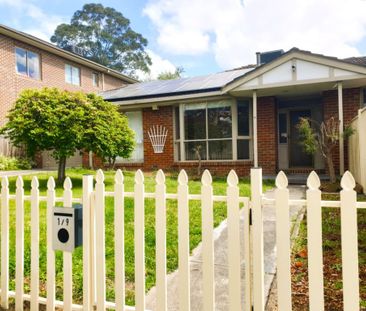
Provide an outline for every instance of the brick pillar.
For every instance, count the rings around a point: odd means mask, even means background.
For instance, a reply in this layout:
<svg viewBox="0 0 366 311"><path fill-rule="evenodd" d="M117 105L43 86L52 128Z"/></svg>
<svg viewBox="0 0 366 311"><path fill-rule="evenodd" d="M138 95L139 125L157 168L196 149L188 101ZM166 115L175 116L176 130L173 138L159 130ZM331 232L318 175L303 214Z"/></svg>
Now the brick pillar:
<svg viewBox="0 0 366 311"><path fill-rule="evenodd" d="M277 167L277 112L276 105L274 97L258 97L257 106L257 113L258 135L258 158L259 166L262 167L264 174L275 174Z"/></svg>

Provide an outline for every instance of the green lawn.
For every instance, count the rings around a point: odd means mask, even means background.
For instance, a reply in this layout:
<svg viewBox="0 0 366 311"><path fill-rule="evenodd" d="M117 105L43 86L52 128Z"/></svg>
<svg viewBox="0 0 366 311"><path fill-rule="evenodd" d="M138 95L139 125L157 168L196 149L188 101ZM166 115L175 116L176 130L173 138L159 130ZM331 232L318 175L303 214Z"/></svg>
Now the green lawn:
<svg viewBox="0 0 366 311"><path fill-rule="evenodd" d="M125 202L125 221L126 293L127 304L134 304L134 247L133 242L134 228L133 221L134 217L133 200L127 198ZM146 289L150 289L155 283L155 215L154 200L146 198L145 211L145 228L146 280ZM114 217L113 198L106 198L106 263L107 285L107 300L114 301L114 230L113 221ZM176 271L178 264L177 221L177 201L168 199L167 206L167 266L168 272ZM43 201L40 206L41 223L40 228L40 263L41 295L46 297L46 222L46 205ZM200 204L197 200L190 203L190 247L192 251L201 240L201 217ZM73 288L74 302L78 303L82 302L82 248L77 248L73 254ZM25 291L29 292L30 274L30 205L28 201L25 205ZM14 289L15 285L15 204L11 199L10 222L11 226L10 231L10 289ZM82 174L95 174L95 172L81 169L69 169L66 174L72 179L74 197L82 197ZM57 288L57 298L62 300L62 252L56 252ZM214 206L214 225L216 226L226 218L226 204L217 202ZM222 195L226 193L226 178L213 178L214 195ZM166 178L167 192L175 193L177 189L177 176L170 176ZM125 191L133 191L134 179L134 173L125 171ZM53 174L39 174L39 178L41 195L46 195L48 178ZM249 179L240 179L240 196L249 196L250 192ZM145 186L146 192L153 192L155 187L154 174L148 174L145 178ZM114 172L105 172L106 191L112 191L114 182ZM200 182L191 180L189 184L190 193L200 194ZM24 177L25 194L29 194L31 177ZM273 187L273 181L264 181L263 191ZM15 193L15 178L10 178L10 192ZM57 196L62 196L62 185L57 185Z"/></svg>

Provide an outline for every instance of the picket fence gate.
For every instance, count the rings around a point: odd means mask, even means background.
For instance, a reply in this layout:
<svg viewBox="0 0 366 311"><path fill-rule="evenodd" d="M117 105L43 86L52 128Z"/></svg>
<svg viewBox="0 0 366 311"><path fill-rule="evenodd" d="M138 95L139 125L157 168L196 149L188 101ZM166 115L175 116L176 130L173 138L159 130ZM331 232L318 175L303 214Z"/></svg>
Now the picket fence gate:
<svg viewBox="0 0 366 311"><path fill-rule="evenodd" d="M83 198L73 198L71 179L65 178L63 197L56 197L54 177L48 179L47 196L40 196L37 177L32 178L30 196L24 194L22 177L17 177L15 194L9 194L9 182L7 177L2 177L1 202L1 309L9 308L9 298L15 298L15 310L23 310L25 300L30 301L30 310L39 310L39 304L46 305L48 311L60 306L64 310L99 310L114 309L118 311L132 310L145 311L145 281L144 206L146 198L155 199L156 221L156 306L159 311L167 310L166 233L166 200L178 200L179 309L190 311L189 226L189 202L193 200L201 201L202 219L203 310L211 311L215 309L213 211L213 202L226 202L227 206L229 276L228 288L229 294L229 310L263 311L265 307L264 294L263 237L262 203L273 203L276 210L277 275L278 295L278 310L283 311L291 310L290 229L289 206L293 204L301 204L307 207L309 289L310 311L324 311L324 299L321 207L340 208L341 216L344 311L359 311L359 287L357 231L357 209L366 207L366 202L356 202L355 180L349 172L345 173L341 181L340 201L321 201L320 179L314 171L308 176L306 198L299 200L290 200L287 177L283 172L278 173L274 200L262 196L262 169L251 169L251 199L239 196L238 177L234 171L230 172L227 179L227 195L213 195L211 174L206 170L202 177L201 194L189 194L188 176L183 169L178 175L178 193L166 193L165 174L160 169L156 176L155 193L145 193L143 173L139 170L135 174L134 192L125 192L123 174L119 169L115 176L114 192L105 191L104 176L101 170L97 171L95 189L93 185L93 175L83 175ZM72 304L72 253L63 252L63 301L55 300L55 253L52 249L52 214L56 202L62 202L65 207L71 207L73 203L83 203L83 305ZM125 198L134 198L135 288L135 307L125 306L124 207ZM105 228L105 197L114 197L114 225L115 238L115 302L106 301ZM47 297L39 297L39 204L42 200L47 202ZM31 255L30 294L24 294L24 201L31 201ZM9 200L15 200L16 228L16 268L15 291L9 291ZM244 239L245 279L241 281L240 252L240 239ZM244 235L240 231L240 208L244 208ZM245 288L244 306L241 302L241 285Z"/></svg>

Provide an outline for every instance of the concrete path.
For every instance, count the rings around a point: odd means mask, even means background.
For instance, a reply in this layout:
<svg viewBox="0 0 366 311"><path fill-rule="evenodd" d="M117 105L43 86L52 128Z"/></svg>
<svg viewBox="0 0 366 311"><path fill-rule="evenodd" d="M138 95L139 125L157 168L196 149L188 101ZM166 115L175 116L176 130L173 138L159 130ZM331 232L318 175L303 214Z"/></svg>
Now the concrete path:
<svg viewBox="0 0 366 311"><path fill-rule="evenodd" d="M228 310L228 269L227 246L227 223L225 219L215 230L215 276L216 310L224 311ZM273 204L264 204L263 209L264 241L265 290L266 300L276 271L275 220L275 210ZM196 311L202 310L202 250L200 245L194 250L190 260L191 282L191 310ZM178 270L168 276L168 311L179 311L178 300L179 295L178 291ZM155 306L156 292L156 288L152 288L146 296L147 309L158 311ZM301 186L290 186L290 197L294 199L299 199L304 197L305 187ZM295 221L303 206L291 206L291 220ZM244 281L244 254L243 251L241 255L242 259L241 264L242 270L240 275ZM270 198L274 198L274 190L269 190L264 196ZM241 215L241 231L243 231L243 215ZM242 297L244 297L244 288L242 288ZM241 244L241 251L245 247Z"/></svg>

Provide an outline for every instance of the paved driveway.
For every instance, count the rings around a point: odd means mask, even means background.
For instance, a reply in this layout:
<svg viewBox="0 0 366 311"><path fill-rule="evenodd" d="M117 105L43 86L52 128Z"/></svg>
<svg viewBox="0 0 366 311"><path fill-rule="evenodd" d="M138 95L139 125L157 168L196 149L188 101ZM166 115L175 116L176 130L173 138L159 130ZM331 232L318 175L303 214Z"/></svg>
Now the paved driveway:
<svg viewBox="0 0 366 311"><path fill-rule="evenodd" d="M215 230L215 283L216 305L215 310L225 311L228 310L228 269L227 246L227 223L225 219ZM265 285L265 294L267 299L272 282L276 272L276 265L275 224L276 216L273 204L264 204L263 209L264 249ZM194 250L190 260L191 282L191 310L198 311L202 310L202 250L200 245ZM168 276L168 311L179 310L178 301L179 294L178 291L178 272L176 271ZM290 199L300 199L304 197L305 191L305 186L290 186ZM156 288L152 288L147 295L147 309L155 311ZM292 221L296 221L303 206L291 206L290 211L290 216ZM241 253L242 261L241 263L242 267L241 276L244 281L244 252ZM274 198L274 189L265 193L265 197L270 198ZM244 222L242 212L241 219L241 231L243 231ZM244 299L244 288L242 288L242 299ZM240 248L244 250L244 244Z"/></svg>

